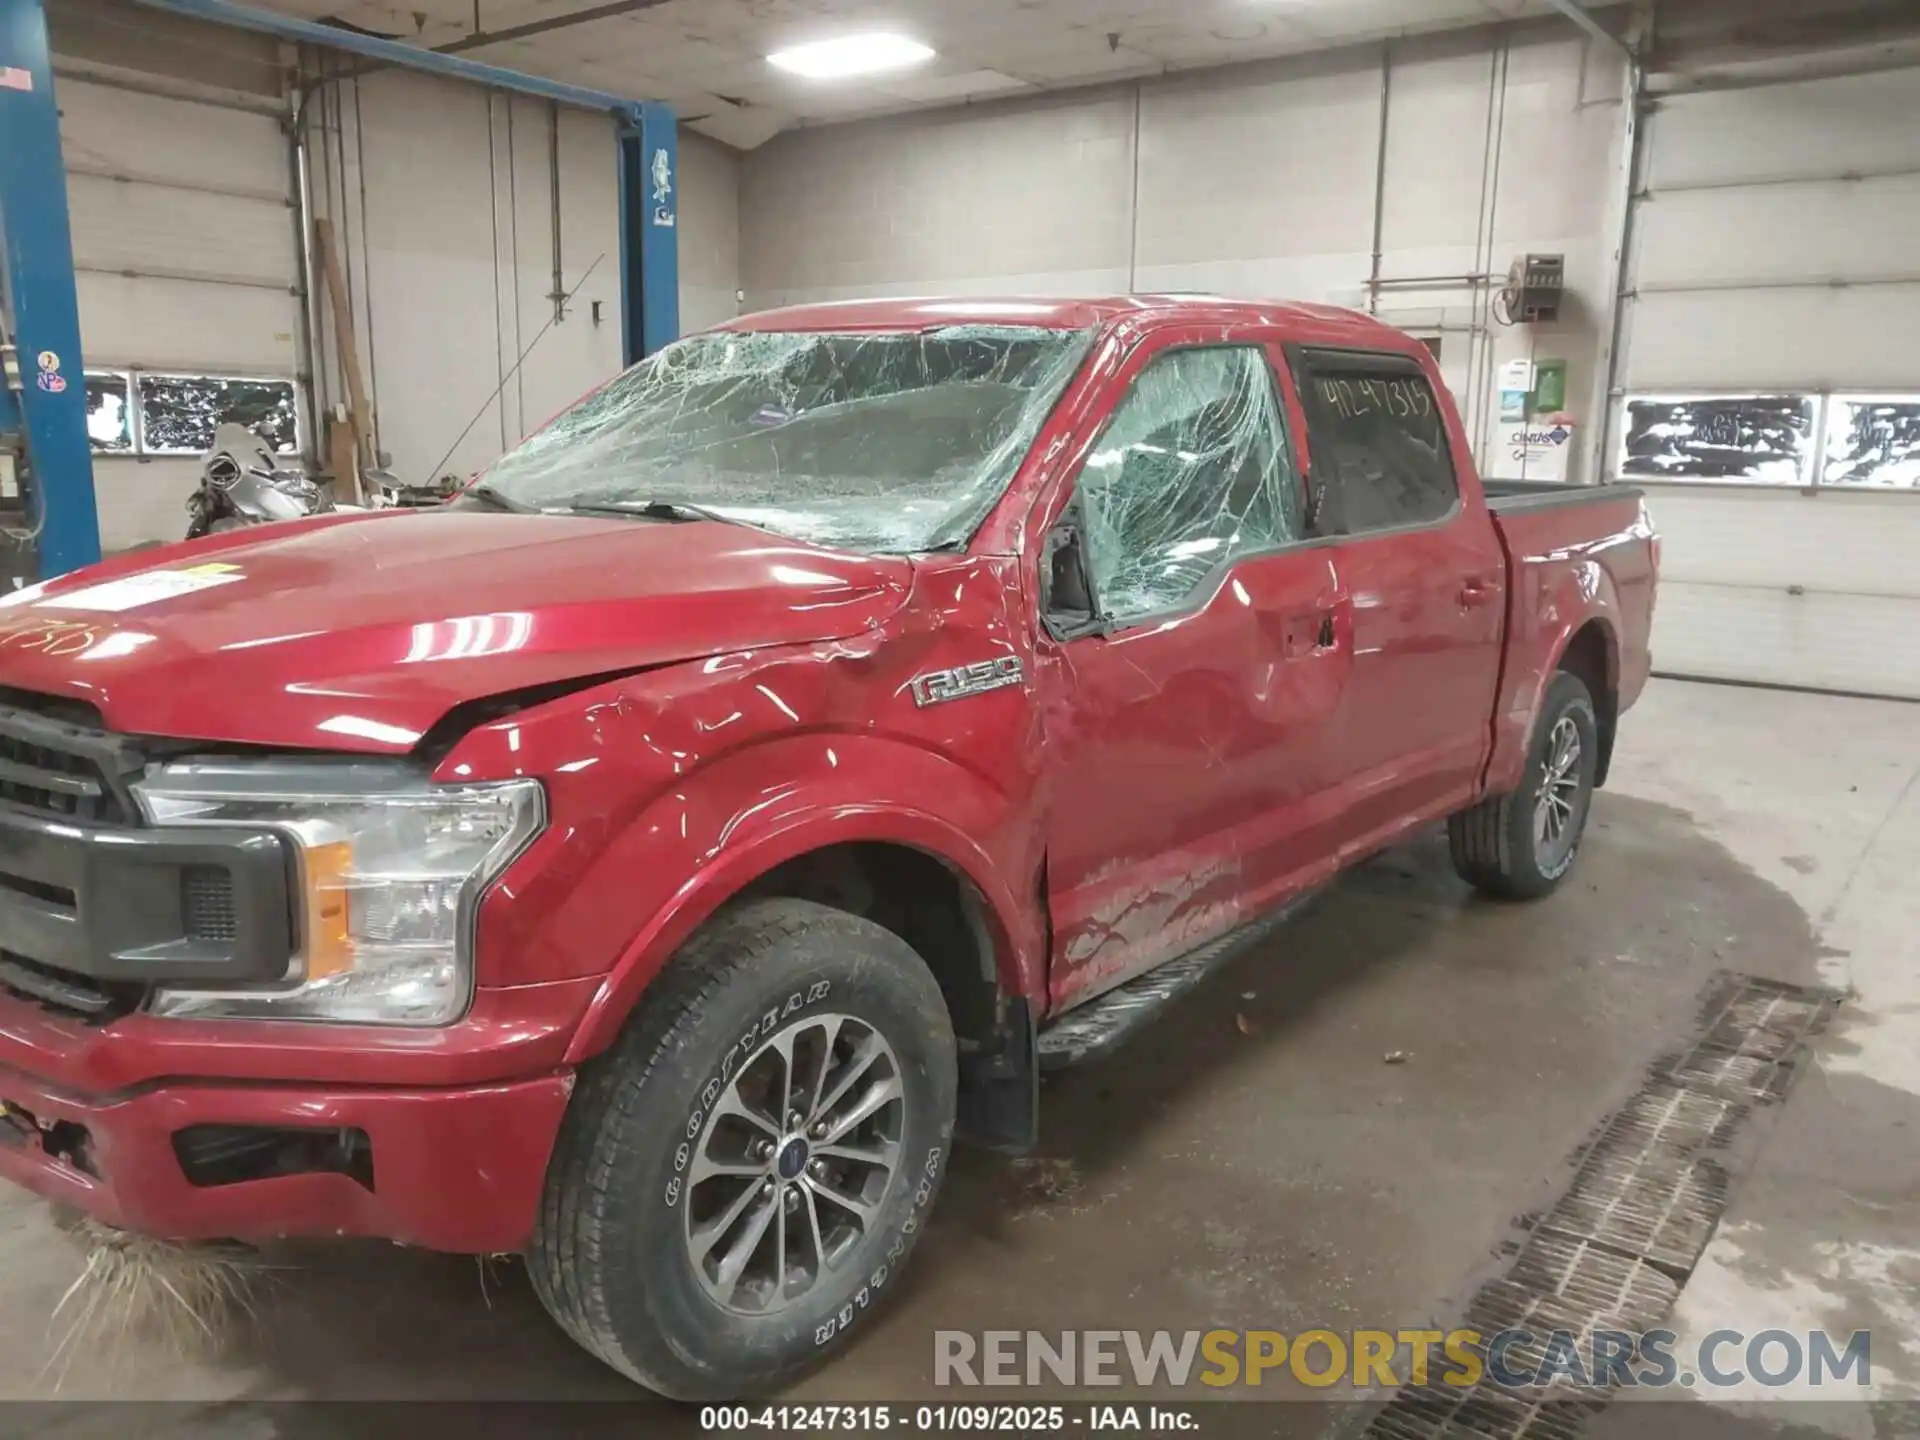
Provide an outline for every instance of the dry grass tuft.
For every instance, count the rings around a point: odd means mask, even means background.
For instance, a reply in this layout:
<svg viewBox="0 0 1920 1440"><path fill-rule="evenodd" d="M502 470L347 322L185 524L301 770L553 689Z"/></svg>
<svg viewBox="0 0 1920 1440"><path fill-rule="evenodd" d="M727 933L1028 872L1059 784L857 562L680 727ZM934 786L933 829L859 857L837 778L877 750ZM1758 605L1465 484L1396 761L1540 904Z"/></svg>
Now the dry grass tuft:
<svg viewBox="0 0 1920 1440"><path fill-rule="evenodd" d="M78 1218L62 1224L86 1254L84 1268L62 1296L49 1320L49 1336L55 1340L41 1375L51 1374L57 1391L77 1356L96 1364L129 1342L163 1347L167 1354L184 1360L219 1342L239 1321L257 1319L256 1297L269 1269L258 1253L237 1244L191 1244L153 1239Z"/></svg>

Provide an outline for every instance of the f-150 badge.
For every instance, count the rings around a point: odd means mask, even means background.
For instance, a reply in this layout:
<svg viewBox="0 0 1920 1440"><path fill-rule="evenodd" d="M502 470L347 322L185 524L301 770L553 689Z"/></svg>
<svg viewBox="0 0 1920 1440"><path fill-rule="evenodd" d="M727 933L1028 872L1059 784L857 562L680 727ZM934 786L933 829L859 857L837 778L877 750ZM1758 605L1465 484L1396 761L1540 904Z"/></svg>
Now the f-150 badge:
<svg viewBox="0 0 1920 1440"><path fill-rule="evenodd" d="M917 705L923 707L1023 684L1023 665L1020 656L1010 655L995 659L928 673L915 677L911 683Z"/></svg>

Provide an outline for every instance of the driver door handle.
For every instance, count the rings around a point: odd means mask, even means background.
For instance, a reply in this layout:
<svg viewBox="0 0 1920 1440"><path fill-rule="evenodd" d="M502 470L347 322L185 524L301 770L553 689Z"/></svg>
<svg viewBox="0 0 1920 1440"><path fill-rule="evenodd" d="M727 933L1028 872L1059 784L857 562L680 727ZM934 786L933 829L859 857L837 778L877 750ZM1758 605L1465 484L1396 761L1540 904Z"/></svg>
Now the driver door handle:
<svg viewBox="0 0 1920 1440"><path fill-rule="evenodd" d="M1474 576L1464 581L1459 592L1458 599L1462 607L1469 608L1480 606L1496 600L1500 593L1498 582L1483 576Z"/></svg>
<svg viewBox="0 0 1920 1440"><path fill-rule="evenodd" d="M1288 618L1284 632L1284 656L1290 659L1314 652L1335 649L1339 643L1334 606L1330 606Z"/></svg>

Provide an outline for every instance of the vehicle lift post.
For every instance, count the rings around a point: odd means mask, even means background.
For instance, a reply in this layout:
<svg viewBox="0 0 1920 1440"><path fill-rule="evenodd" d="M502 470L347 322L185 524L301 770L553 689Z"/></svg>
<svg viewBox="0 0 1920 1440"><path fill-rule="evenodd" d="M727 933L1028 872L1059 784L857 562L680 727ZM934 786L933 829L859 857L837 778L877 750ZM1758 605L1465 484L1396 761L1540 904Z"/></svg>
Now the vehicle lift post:
<svg viewBox="0 0 1920 1440"><path fill-rule="evenodd" d="M100 542L92 471L69 215L44 0L0 0L0 473L0 510L16 511L0 532L0 589L24 580L52 578L100 559Z"/></svg>

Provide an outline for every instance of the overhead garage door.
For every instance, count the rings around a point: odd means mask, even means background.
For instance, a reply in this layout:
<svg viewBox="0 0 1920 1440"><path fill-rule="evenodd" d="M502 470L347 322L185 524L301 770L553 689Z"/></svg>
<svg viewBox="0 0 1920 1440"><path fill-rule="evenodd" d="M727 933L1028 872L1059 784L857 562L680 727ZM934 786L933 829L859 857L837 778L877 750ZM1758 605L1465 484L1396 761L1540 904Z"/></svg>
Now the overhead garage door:
<svg viewBox="0 0 1920 1440"><path fill-rule="evenodd" d="M120 83L65 74L56 83L70 203L79 305L103 542L109 550L146 539L176 537L185 525L183 506L214 423L224 414L257 421L284 450L298 448L296 381L299 258L290 197L289 148L270 100L252 108L143 92Z"/></svg>
<svg viewBox="0 0 1920 1440"><path fill-rule="evenodd" d="M1920 69L1663 97L1645 124L1644 194L1635 210L1615 473L1645 483L1666 547L1653 651L1663 673L1920 698L1920 390L1920 263L1912 239L1920 213L1920 124L1887 125L1887 115L1920 115Z"/></svg>

